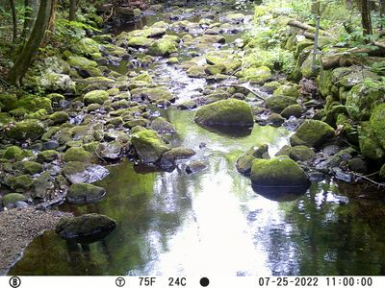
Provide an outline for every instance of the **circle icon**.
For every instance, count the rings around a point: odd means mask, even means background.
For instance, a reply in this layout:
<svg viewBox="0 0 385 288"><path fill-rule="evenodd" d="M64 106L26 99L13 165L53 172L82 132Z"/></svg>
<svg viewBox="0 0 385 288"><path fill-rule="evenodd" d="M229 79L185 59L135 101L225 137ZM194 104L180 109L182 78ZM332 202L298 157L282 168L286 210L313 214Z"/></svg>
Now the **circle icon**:
<svg viewBox="0 0 385 288"><path fill-rule="evenodd" d="M115 282L116 286L119 287L123 287L125 284L125 279L122 277L118 277Z"/></svg>
<svg viewBox="0 0 385 288"><path fill-rule="evenodd" d="M21 284L21 279L19 277L13 276L15 277L11 277L9 281L10 286L14 288L16 288L20 286Z"/></svg>
<svg viewBox="0 0 385 288"><path fill-rule="evenodd" d="M202 287L206 287L209 286L210 281L209 280L207 277L202 277L200 280L200 284Z"/></svg>

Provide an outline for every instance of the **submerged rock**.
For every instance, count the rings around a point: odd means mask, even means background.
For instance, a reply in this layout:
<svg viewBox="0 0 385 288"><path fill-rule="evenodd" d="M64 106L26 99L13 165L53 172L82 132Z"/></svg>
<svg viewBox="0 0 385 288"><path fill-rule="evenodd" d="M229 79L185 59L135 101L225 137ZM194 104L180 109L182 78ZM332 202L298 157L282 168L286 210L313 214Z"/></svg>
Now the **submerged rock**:
<svg viewBox="0 0 385 288"><path fill-rule="evenodd" d="M157 132L150 130L146 129L133 134L131 140L132 144L138 155L141 162L145 164L152 164L158 161L166 151L171 150L163 141L160 137Z"/></svg>
<svg viewBox="0 0 385 288"><path fill-rule="evenodd" d="M240 100L234 99L227 100L223 100L219 101L200 107L197 111L194 120L198 123L204 125L217 125L240 126L253 126L254 122L251 107L245 102Z"/></svg>
<svg viewBox="0 0 385 288"><path fill-rule="evenodd" d="M112 219L104 215L96 214L86 214L81 216L73 218L62 218L56 227L55 231L59 236L65 240L70 241L75 241L79 243L86 244L98 241L104 238L108 235L114 230L116 226L116 222Z"/></svg>
<svg viewBox="0 0 385 288"><path fill-rule="evenodd" d="M262 145L260 146L255 146L251 148L243 155L237 160L236 167L239 173L246 175L250 175L253 160L258 158L259 159L269 159L270 157L268 151L268 145Z"/></svg>
<svg viewBox="0 0 385 288"><path fill-rule="evenodd" d="M64 167L62 171L63 175L73 184L80 183L92 183L103 179L110 173L107 169L102 166L82 163L82 162L73 161L67 163Z"/></svg>
<svg viewBox="0 0 385 288"><path fill-rule="evenodd" d="M93 203L98 201L102 198L103 198L106 193L106 189L91 184L85 183L77 183L72 185L69 189L66 197L68 202L71 203L78 204L82 204Z"/></svg>
<svg viewBox="0 0 385 288"><path fill-rule="evenodd" d="M169 168L175 166L175 161L181 159L187 159L195 155L197 153L193 150L185 147L176 147L164 153L160 161L160 166L163 168Z"/></svg>
<svg viewBox="0 0 385 288"><path fill-rule="evenodd" d="M185 170L187 174L195 174L201 171L206 169L207 167L207 165L206 165L200 161L192 161L186 166Z"/></svg>
<svg viewBox="0 0 385 288"><path fill-rule="evenodd" d="M333 128L327 124L321 121L315 120L306 120L299 128L293 136L291 136L290 141L293 146L303 145L311 147L318 147L327 141L333 139L335 132Z"/></svg>

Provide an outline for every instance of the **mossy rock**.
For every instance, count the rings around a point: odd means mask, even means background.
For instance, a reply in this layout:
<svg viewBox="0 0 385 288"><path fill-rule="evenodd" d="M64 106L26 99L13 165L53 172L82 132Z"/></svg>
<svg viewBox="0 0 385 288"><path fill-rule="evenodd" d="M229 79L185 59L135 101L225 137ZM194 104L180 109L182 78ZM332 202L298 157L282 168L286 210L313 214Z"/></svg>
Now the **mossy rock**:
<svg viewBox="0 0 385 288"><path fill-rule="evenodd" d="M160 166L163 168L167 168L174 167L175 165L175 161L181 159L187 159L195 155L196 153L195 151L189 148L183 147L176 147L168 151L163 154L160 162Z"/></svg>
<svg viewBox="0 0 385 288"><path fill-rule="evenodd" d="M84 244L88 244L93 242L98 241L104 238L114 230L116 226L116 222L112 219L104 215L96 214L85 214L80 216L72 218L67 218L65 217L61 219L56 227L55 231L59 236L65 240L78 242Z"/></svg>
<svg viewBox="0 0 385 288"><path fill-rule="evenodd" d="M290 97L297 98L300 96L300 86L297 84L285 83L287 84L281 85L274 91L273 95L276 96L286 96Z"/></svg>
<svg viewBox="0 0 385 288"><path fill-rule="evenodd" d="M158 117L151 123L150 128L153 130L159 133L160 134L172 134L176 133L175 127L163 117Z"/></svg>
<svg viewBox="0 0 385 288"><path fill-rule="evenodd" d="M132 100L136 101L137 100L142 100L142 98L146 98L151 102L153 103L162 100L174 101L175 99L174 95L171 93L169 89L163 86L157 86L159 87L151 88L138 88L131 90Z"/></svg>
<svg viewBox="0 0 385 288"><path fill-rule="evenodd" d="M295 134L291 136L290 141L292 146L296 146L303 145L310 147L318 147L327 141L333 139L335 134L335 130L329 125L321 121L315 120L306 120L299 128L295 133Z"/></svg>
<svg viewBox="0 0 385 288"><path fill-rule="evenodd" d="M33 156L33 152L29 150L24 150L17 146L11 146L6 149L2 157L2 158L10 160L20 161L24 159L25 158L31 157Z"/></svg>
<svg viewBox="0 0 385 288"><path fill-rule="evenodd" d="M384 122L385 116L385 104L381 104L374 108L374 109L372 114L370 118L370 124L372 129L382 148L385 149L385 120Z"/></svg>
<svg viewBox="0 0 385 288"><path fill-rule="evenodd" d="M78 183L71 185L68 191L66 198L69 203L78 204L87 204L96 202L100 200L104 197L106 193L106 189L101 187L96 186L92 184L84 183Z"/></svg>
<svg viewBox="0 0 385 288"><path fill-rule="evenodd" d="M195 122L204 125L217 125L240 126L253 126L254 122L252 111L250 105L243 101L235 99L228 99L219 101L200 107L197 111L194 118Z"/></svg>
<svg viewBox="0 0 385 288"><path fill-rule="evenodd" d="M216 65L210 65L206 66L205 71L205 73L209 75L213 75L220 74L226 71L226 66L222 64L218 64Z"/></svg>
<svg viewBox="0 0 385 288"><path fill-rule="evenodd" d="M132 134L131 141L133 146L138 155L141 162L145 164L149 164L157 162L162 156L166 152L170 149L163 141L158 134L154 131L145 129L136 133Z"/></svg>
<svg viewBox="0 0 385 288"><path fill-rule="evenodd" d="M134 37L128 40L127 45L127 46L136 48L140 48L144 47L146 48L150 46L154 41L153 39L150 39L146 37L141 36L139 37Z"/></svg>
<svg viewBox="0 0 385 288"><path fill-rule="evenodd" d="M51 101L48 97L44 97L32 95L26 95L28 96L21 97L17 102L17 107L20 108L24 108L31 112L35 112L39 110L44 109L49 113L52 113L52 105Z"/></svg>
<svg viewBox="0 0 385 288"><path fill-rule="evenodd" d="M265 81L266 82L272 75L271 69L266 66L261 66L259 67L251 67L243 69L235 74L237 75L236 76L240 78L244 81L247 81L262 85Z"/></svg>
<svg viewBox="0 0 385 288"><path fill-rule="evenodd" d="M47 111L45 109L41 109L32 113L27 114L25 117L25 119L29 119L44 120L47 118Z"/></svg>
<svg viewBox="0 0 385 288"><path fill-rule="evenodd" d="M375 135L375 134L369 121L364 121L366 122L361 122L361 124L358 130L358 137L360 150L362 154L363 155L368 158L374 160L378 162L380 162L384 159L385 155L385 152L378 139Z"/></svg>
<svg viewBox="0 0 385 288"><path fill-rule="evenodd" d="M106 91L102 90L93 90L95 91L88 92L84 97L84 102L86 105L95 104L101 104L101 105L109 98L109 94Z"/></svg>
<svg viewBox="0 0 385 288"><path fill-rule="evenodd" d="M207 63L213 65L224 65L226 68L226 73L231 73L241 67L242 63L240 59L230 51L223 50L221 51L211 51L206 54L205 57Z"/></svg>
<svg viewBox="0 0 385 288"><path fill-rule="evenodd" d="M286 108L291 105L297 104L296 99L292 97L282 96L271 96L273 97L269 97L266 101L266 107L272 111L276 113L280 113Z"/></svg>
<svg viewBox="0 0 385 288"><path fill-rule="evenodd" d="M7 137L13 139L17 140L22 141L29 139L33 141L38 139L42 136L45 131L45 128L43 123L38 120L30 119L26 120L22 120L24 121L14 123L6 132Z"/></svg>
<svg viewBox="0 0 385 288"><path fill-rule="evenodd" d="M115 81L106 77L89 77L86 79L78 79L77 82L77 86L81 91L88 92L94 90L99 90L111 88L117 83Z"/></svg>
<svg viewBox="0 0 385 288"><path fill-rule="evenodd" d="M66 122L70 120L70 118L67 112L63 111L59 111L52 114L47 118L51 120L52 120L54 124L61 124Z"/></svg>
<svg viewBox="0 0 385 288"><path fill-rule="evenodd" d="M31 175L35 175L33 174L39 173L43 171L43 166L39 163L31 161L23 161L22 164L22 168L24 172L29 174Z"/></svg>
<svg viewBox="0 0 385 288"><path fill-rule="evenodd" d="M181 110L191 110L196 108L197 106L197 102L194 100L187 100L183 101L177 104L177 108Z"/></svg>
<svg viewBox="0 0 385 288"><path fill-rule="evenodd" d="M2 197L2 203L3 207L7 207L8 208L12 206L15 206L16 203L20 201L21 202L26 202L27 200L27 199L24 195L17 193L10 193Z"/></svg>
<svg viewBox="0 0 385 288"><path fill-rule="evenodd" d="M79 41L78 42L76 45L72 46L72 49L75 53L84 55L85 56L90 56L95 53L99 53L99 49L100 45L93 39L89 38L84 38Z"/></svg>
<svg viewBox="0 0 385 288"><path fill-rule="evenodd" d="M294 104L287 107L281 112L281 116L282 116L287 119L288 119L292 116L297 117L295 118L300 118L302 114L302 107L298 104Z"/></svg>
<svg viewBox="0 0 385 288"><path fill-rule="evenodd" d="M2 123L3 124L8 124L9 122L13 122L14 120L14 118L9 115L10 114L4 112L0 112L0 127Z"/></svg>
<svg viewBox="0 0 385 288"><path fill-rule="evenodd" d="M37 157L37 160L42 163L45 162L51 162L55 160L59 157L60 153L54 150L47 150L39 153Z"/></svg>
<svg viewBox="0 0 385 288"><path fill-rule="evenodd" d="M90 67L96 67L98 66L97 62L93 61L81 56L70 56L68 60L68 63L73 67L79 68L82 69Z"/></svg>
<svg viewBox="0 0 385 288"><path fill-rule="evenodd" d="M251 180L253 185L258 186L272 186L276 187L285 186L309 186L310 182L307 176L300 166L296 162L291 159L282 157L278 157L271 159L255 159L252 164L251 173Z"/></svg>
<svg viewBox="0 0 385 288"><path fill-rule="evenodd" d="M81 147L71 147L65 152L63 156L63 160L67 162L73 161L86 162L91 162L95 159L94 158L93 154L87 151L83 148Z"/></svg>
<svg viewBox="0 0 385 288"><path fill-rule="evenodd" d="M315 157L315 153L313 150L306 146L296 146L289 149L289 157L295 161L308 161L314 158Z"/></svg>
<svg viewBox="0 0 385 288"><path fill-rule="evenodd" d="M255 146L251 148L243 155L239 158L238 159L236 163L236 167L239 173L249 176L251 171L252 164L255 158L256 159L269 159L270 157L268 153L268 145L263 145L259 146Z"/></svg>
<svg viewBox="0 0 385 288"><path fill-rule="evenodd" d="M17 105L18 99L18 97L14 94L2 93L4 94L0 94L0 107L2 111L7 112L8 112L18 107Z"/></svg>
<svg viewBox="0 0 385 288"><path fill-rule="evenodd" d="M149 48L148 52L150 55L157 56L164 56L162 57L168 56L173 53L175 53L178 51L177 44L176 42L171 40L167 38L164 38L157 40L154 43L153 42Z"/></svg>
<svg viewBox="0 0 385 288"><path fill-rule="evenodd" d="M17 176L9 177L6 182L8 186L13 190L19 189L24 190L25 190L29 189L32 185L33 182L32 181L31 177L28 175L19 175L21 176Z"/></svg>

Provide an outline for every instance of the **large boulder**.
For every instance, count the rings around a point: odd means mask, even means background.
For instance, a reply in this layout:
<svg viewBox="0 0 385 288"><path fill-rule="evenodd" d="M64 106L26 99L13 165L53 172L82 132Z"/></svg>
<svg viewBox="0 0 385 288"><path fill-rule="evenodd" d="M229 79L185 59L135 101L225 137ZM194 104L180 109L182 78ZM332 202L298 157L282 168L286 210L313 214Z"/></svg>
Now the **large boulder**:
<svg viewBox="0 0 385 288"><path fill-rule="evenodd" d="M253 126L254 122L251 107L245 102L240 100L234 99L228 99L219 101L200 107L197 111L194 120L198 123L204 125L216 125L239 126Z"/></svg>
<svg viewBox="0 0 385 288"><path fill-rule="evenodd" d="M45 127L43 123L37 120L29 119L14 123L13 124L6 132L7 137L10 138L17 140L23 141L29 139L33 141L38 139L42 136L45 131Z"/></svg>
<svg viewBox="0 0 385 288"><path fill-rule="evenodd" d="M309 186L309 180L307 176L300 166L296 162L291 159L284 157L279 157L271 159L255 159L252 164L251 173L251 181L254 186L272 186L276 187L283 186Z"/></svg>
<svg viewBox="0 0 385 288"><path fill-rule="evenodd" d="M315 120L306 120L299 128L295 133L295 134L291 136L290 141L292 146L296 146L303 145L310 147L318 147L327 141L333 139L335 134L335 130L329 125L321 121Z"/></svg>
<svg viewBox="0 0 385 288"><path fill-rule="evenodd" d="M361 122L361 124L358 130L358 137L360 150L362 154L363 155L368 158L374 160L378 162L382 161L385 155L385 152L379 142L379 141L375 135L369 121L363 121L365 122Z"/></svg>
<svg viewBox="0 0 385 288"><path fill-rule="evenodd" d="M176 42L171 40L167 38L163 38L158 40L151 44L148 51L150 55L159 56L167 56L178 51Z"/></svg>
<svg viewBox="0 0 385 288"><path fill-rule="evenodd" d="M211 51L206 54L205 57L207 63L213 65L222 65L226 67L226 73L230 73L236 70L240 67L241 67L242 63L240 59L237 55L233 54L233 51L229 50L223 50L221 51Z"/></svg>
<svg viewBox="0 0 385 288"><path fill-rule="evenodd" d="M273 97L269 97L266 101L266 107L270 109L272 111L276 113L280 113L286 108L292 105L297 104L296 99L292 97L284 96L271 96Z"/></svg>
<svg viewBox="0 0 385 288"><path fill-rule="evenodd" d="M236 167L239 173L246 175L250 175L253 160L258 158L259 159L269 159L270 157L268 151L268 145L264 145L258 146L254 146L251 148L243 155L239 158L238 159L236 163Z"/></svg>
<svg viewBox="0 0 385 288"><path fill-rule="evenodd" d="M375 136L378 140L383 149L385 149L385 120L384 122L385 116L385 104L381 104L374 108L373 112L370 118L370 124Z"/></svg>
<svg viewBox="0 0 385 288"><path fill-rule="evenodd" d="M96 214L86 214L81 216L72 218L62 218L57 225L55 231L59 236L65 240L78 242L84 244L91 243L100 240L104 238L108 235L114 230L116 226L116 222L112 219L104 215Z"/></svg>
<svg viewBox="0 0 385 288"><path fill-rule="evenodd" d="M66 197L68 202L70 203L79 204L84 204L93 203L98 201L102 198L103 198L106 193L106 189L96 186L92 184L84 183L76 183L78 184L73 184L69 189Z"/></svg>
<svg viewBox="0 0 385 288"><path fill-rule="evenodd" d="M93 103L99 104L103 104L109 98L109 94L105 91L101 90L93 90L95 91L88 92L84 97L84 102L86 105L95 104Z"/></svg>
<svg viewBox="0 0 385 288"><path fill-rule="evenodd" d="M131 138L132 144L140 159L142 163L147 164L152 164L158 161L166 151L171 150L163 141L160 137L155 131L145 129L133 134Z"/></svg>

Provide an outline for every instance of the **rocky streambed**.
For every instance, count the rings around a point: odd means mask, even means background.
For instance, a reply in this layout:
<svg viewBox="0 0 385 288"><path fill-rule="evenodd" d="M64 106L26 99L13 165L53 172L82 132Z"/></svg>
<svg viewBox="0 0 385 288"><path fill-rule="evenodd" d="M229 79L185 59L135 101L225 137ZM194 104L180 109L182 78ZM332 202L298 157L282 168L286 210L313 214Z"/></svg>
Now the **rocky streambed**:
<svg viewBox="0 0 385 288"><path fill-rule="evenodd" d="M369 171L366 163L356 150L338 142L338 131L320 119L322 99L314 98L314 82L296 84L274 70L274 65L252 64L253 55L242 35L251 29L253 14L234 12L235 4L230 1L222 6L170 7L159 13L160 6L150 7L146 13L152 15L148 26L116 35L92 33L58 56L49 57L38 63L24 84L35 94L21 94L17 91L0 94L2 140L0 153L2 173L0 177L2 208L0 219L5 219L8 212L52 209L67 212L80 217L62 219L55 232L47 232L35 239L9 273L21 275L68 275L155 274L159 275L212 273L232 275L343 274L378 274L383 266L381 228L376 221L384 208L370 187L346 184L353 181L358 173ZM22 244L16 252L0 247L0 251L15 261L23 249ZM38 231L53 230L54 225L38 226ZM14 262L9 261L1 269L5 274ZM97 231L102 232L103 237L95 237ZM374 261L362 261L367 256Z"/></svg>

